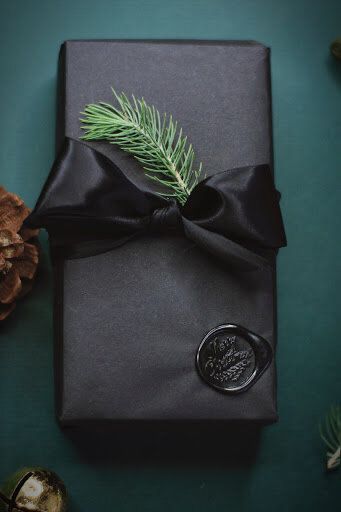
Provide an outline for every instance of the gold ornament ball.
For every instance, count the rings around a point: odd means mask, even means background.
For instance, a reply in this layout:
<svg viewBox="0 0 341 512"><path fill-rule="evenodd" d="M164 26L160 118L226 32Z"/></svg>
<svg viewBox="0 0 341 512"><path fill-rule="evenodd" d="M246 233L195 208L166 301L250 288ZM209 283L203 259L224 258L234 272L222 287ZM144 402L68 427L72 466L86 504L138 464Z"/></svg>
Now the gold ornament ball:
<svg viewBox="0 0 341 512"><path fill-rule="evenodd" d="M61 480L54 472L41 468L24 468L13 475L8 479L1 490L0 499L0 512L12 511L33 512L66 512L66 491L64 483Z"/></svg>

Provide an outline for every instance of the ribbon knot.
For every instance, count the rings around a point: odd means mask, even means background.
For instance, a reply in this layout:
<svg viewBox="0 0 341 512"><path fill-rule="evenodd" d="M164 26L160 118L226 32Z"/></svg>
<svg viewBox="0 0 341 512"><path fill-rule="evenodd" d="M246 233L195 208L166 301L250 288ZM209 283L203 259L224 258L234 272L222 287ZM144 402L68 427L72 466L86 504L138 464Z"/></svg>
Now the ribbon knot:
<svg viewBox="0 0 341 512"><path fill-rule="evenodd" d="M182 219L178 204L174 201L170 201L169 204L161 208L158 208L153 211L151 217L150 216L149 229L152 231L163 231L169 229L174 229L178 230L182 228Z"/></svg>
<svg viewBox="0 0 341 512"><path fill-rule="evenodd" d="M273 265L273 256L279 247L287 245L279 205L278 193L275 189L271 172L268 165L249 166L220 172L203 180L192 191L184 207L180 208L174 200L167 200L158 194L140 189L108 158L81 142L66 137L64 146L54 164L34 210L24 223L30 227L45 227L49 233L53 257L76 258L98 254L113 249L150 230L155 231L179 230L200 248L218 258L237 270L252 270Z"/></svg>

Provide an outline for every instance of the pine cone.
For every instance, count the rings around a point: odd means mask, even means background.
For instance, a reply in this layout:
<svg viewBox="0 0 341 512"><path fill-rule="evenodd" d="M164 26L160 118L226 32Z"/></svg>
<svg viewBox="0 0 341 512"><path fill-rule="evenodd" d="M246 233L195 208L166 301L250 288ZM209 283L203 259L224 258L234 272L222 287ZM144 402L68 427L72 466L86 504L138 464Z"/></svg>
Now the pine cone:
<svg viewBox="0 0 341 512"><path fill-rule="evenodd" d="M0 186L0 321L5 319L13 310L15 306L15 301L28 293L32 289L33 281L38 265L39 253L38 242L36 238L39 230L33 230L22 226L24 220L30 213L29 209L17 195L7 192L4 188Z"/></svg>

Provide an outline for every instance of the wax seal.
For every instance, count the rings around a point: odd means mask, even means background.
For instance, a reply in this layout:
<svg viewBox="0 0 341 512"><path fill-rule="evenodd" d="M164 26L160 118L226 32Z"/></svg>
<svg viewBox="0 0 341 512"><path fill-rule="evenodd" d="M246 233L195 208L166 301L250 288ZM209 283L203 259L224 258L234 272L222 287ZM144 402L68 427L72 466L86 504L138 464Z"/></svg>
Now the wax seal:
<svg viewBox="0 0 341 512"><path fill-rule="evenodd" d="M208 332L202 341L198 349L196 357L196 364L199 374L206 383L221 392L233 394L245 391L251 387L259 378L269 365L272 359L272 349L270 344L262 337L240 326L232 324L226 324L217 327Z"/></svg>

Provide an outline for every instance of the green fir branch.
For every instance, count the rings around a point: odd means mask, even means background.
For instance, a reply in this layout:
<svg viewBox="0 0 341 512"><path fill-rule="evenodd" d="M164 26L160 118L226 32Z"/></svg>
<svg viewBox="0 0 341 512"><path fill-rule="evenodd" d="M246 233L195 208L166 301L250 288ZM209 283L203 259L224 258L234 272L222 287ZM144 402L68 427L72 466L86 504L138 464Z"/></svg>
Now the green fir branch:
<svg viewBox="0 0 341 512"><path fill-rule="evenodd" d="M327 469L330 470L336 469L340 464L341 460L341 406L340 405L336 406L332 406L330 410L325 419L324 424L320 424L320 434L322 439L328 447L327 456Z"/></svg>
<svg viewBox="0 0 341 512"><path fill-rule="evenodd" d="M118 94L112 89L113 94L117 101L117 106L102 102L87 105L82 113L82 128L85 132L83 139L88 141L105 140L117 145L123 150L131 154L141 163L145 173L148 177L169 190L160 194L169 198L174 196L180 204L184 204L194 187L198 183L201 172L201 163L198 169L194 169L194 151L192 145L187 143L187 139L179 128L177 122L173 121L172 117L165 114L161 116L154 106L149 106L144 99L136 99L133 95L131 102L124 93Z"/></svg>

